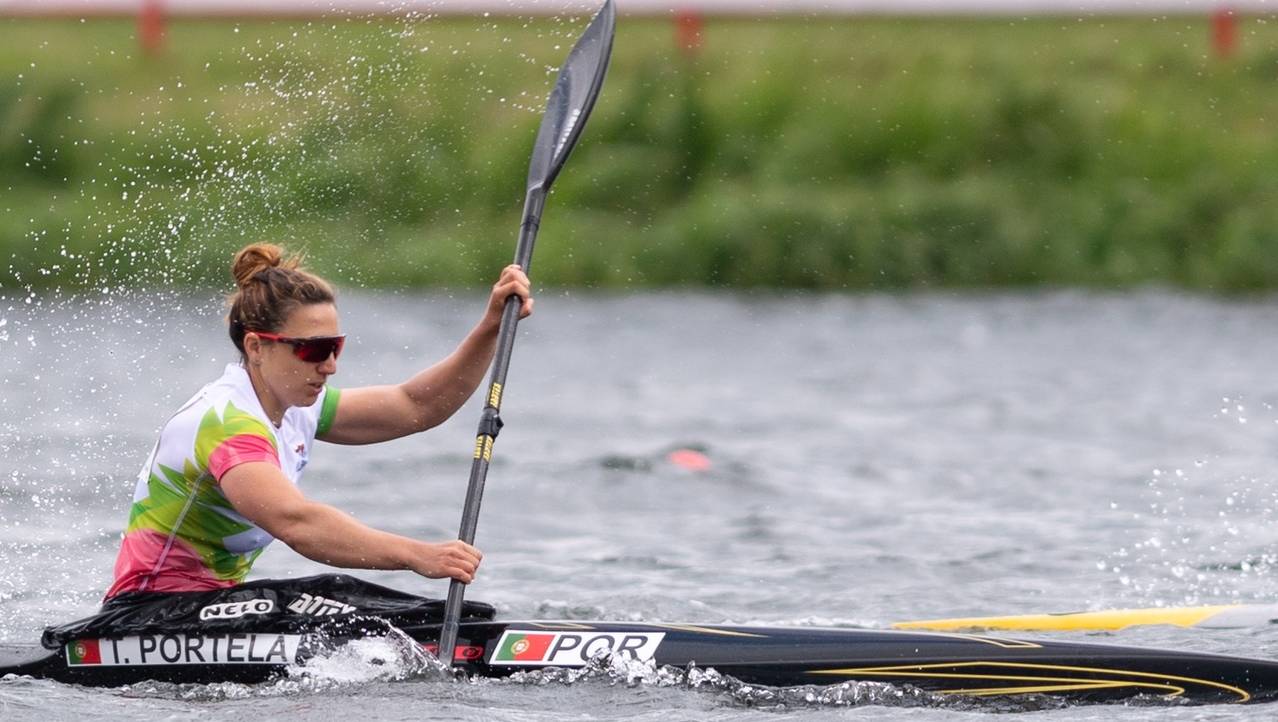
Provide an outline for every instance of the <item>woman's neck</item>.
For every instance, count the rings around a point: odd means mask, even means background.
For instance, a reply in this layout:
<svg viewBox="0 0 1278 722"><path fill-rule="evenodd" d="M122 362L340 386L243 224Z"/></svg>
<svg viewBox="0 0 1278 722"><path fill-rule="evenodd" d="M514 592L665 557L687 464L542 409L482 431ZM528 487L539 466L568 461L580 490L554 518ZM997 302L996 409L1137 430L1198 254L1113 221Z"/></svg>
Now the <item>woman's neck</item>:
<svg viewBox="0 0 1278 722"><path fill-rule="evenodd" d="M264 411L273 425L278 428L282 423L283 416L287 409L270 391L256 366L248 365L246 369L253 389Z"/></svg>

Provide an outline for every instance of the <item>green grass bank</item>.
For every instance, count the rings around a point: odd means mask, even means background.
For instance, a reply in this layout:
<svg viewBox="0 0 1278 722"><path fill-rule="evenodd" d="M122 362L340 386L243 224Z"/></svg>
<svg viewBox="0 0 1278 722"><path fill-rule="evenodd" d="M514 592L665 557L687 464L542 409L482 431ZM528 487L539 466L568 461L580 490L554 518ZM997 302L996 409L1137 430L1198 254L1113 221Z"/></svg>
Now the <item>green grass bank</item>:
<svg viewBox="0 0 1278 722"><path fill-rule="evenodd" d="M1154 283L1223 292L1278 288L1278 20L1245 19L1235 57L1213 57L1206 17L1109 19L878 19L710 20L695 58L679 52L668 21L621 19L609 82L584 137L549 201L533 269L540 284L616 287L692 285L837 289L1049 285L1116 287ZM229 255L246 241L271 240L308 248L313 267L350 286L485 285L513 253L529 149L553 75L582 25L582 19L504 19L174 22L162 56L141 57L127 21L0 20L0 288L229 284Z"/></svg>

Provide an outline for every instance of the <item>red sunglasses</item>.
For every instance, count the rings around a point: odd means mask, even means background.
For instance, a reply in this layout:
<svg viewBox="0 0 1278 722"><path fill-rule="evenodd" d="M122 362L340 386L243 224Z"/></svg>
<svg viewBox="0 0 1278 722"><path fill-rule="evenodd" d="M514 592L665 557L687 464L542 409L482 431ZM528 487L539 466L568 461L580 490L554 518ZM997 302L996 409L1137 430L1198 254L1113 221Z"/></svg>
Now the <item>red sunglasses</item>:
<svg viewBox="0 0 1278 722"><path fill-rule="evenodd" d="M340 354L344 345L345 335L312 337L306 338L295 338L259 331L251 331L262 338L291 345L295 356L307 363L321 363L327 360L331 355L335 360Z"/></svg>

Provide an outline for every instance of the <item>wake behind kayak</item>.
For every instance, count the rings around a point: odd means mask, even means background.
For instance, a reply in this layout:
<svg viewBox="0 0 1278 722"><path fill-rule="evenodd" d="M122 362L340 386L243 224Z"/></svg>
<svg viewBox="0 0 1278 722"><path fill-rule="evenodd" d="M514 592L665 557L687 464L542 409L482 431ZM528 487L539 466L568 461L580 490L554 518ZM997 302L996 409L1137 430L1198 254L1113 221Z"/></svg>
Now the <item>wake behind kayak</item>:
<svg viewBox="0 0 1278 722"><path fill-rule="evenodd" d="M496 621L490 606L471 602L464 611L454 656L458 670L480 677L504 677L523 671L582 668L609 655L680 669L709 668L750 684L785 687L869 681L904 685L946 695L985 697L1042 694L1095 703L1148 694L1202 702L1252 702L1278 698L1278 662L1220 655L1110 645L909 631L618 622ZM442 621L442 602L392 590L344 575L323 575L295 580L267 580L213 592L162 595L46 631L41 645L0 647L0 674L18 674L89 686L115 686L151 680L178 683L265 682L281 677L319 654L351 640L402 632L428 651L436 653Z"/></svg>

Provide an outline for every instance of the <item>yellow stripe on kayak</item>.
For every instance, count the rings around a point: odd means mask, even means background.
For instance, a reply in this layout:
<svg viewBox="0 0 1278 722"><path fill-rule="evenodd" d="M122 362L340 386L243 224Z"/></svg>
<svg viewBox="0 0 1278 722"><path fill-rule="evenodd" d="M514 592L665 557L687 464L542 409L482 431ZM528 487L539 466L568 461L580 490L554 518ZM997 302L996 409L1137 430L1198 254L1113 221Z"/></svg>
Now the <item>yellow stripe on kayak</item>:
<svg viewBox="0 0 1278 722"><path fill-rule="evenodd" d="M903 629L948 631L961 630L1052 631L1118 630L1137 625L1171 625L1183 627L1193 627L1203 625L1221 613L1242 608L1247 605L1217 605L1191 607L1130 609L1050 614L1038 614L922 620L893 623L892 628Z"/></svg>

